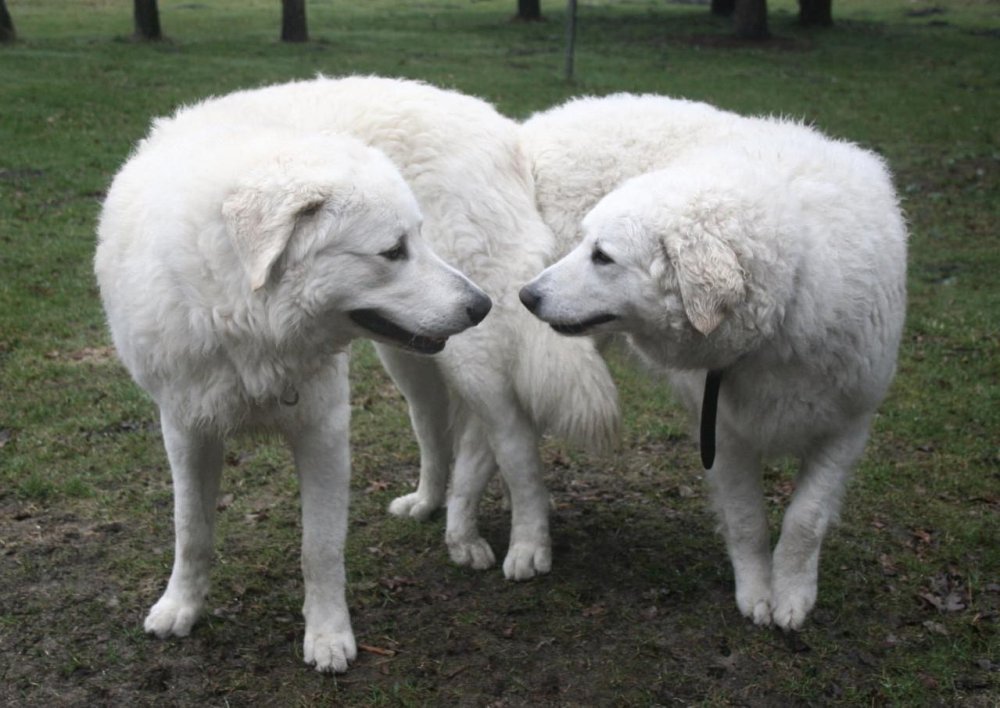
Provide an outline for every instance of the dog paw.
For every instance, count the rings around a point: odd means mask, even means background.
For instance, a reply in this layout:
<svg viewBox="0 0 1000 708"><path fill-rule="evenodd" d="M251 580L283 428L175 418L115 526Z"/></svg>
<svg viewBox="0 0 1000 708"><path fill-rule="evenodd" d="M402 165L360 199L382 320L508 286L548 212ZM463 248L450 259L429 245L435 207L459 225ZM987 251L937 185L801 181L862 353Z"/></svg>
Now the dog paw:
<svg viewBox="0 0 1000 708"><path fill-rule="evenodd" d="M771 590L766 584L756 583L737 583L736 599L738 607L742 615L750 619L758 626L769 626L772 621Z"/></svg>
<svg viewBox="0 0 1000 708"><path fill-rule="evenodd" d="M353 632L349 629L345 631L312 632L307 629L303 649L304 660L307 664L314 665L317 671L326 672L342 673L347 670L349 662L353 661L357 655L357 650Z"/></svg>
<svg viewBox="0 0 1000 708"><path fill-rule="evenodd" d="M772 612L769 599L757 599L749 601L738 602L738 606L742 614L753 621L755 625L765 627L770 625L772 621Z"/></svg>
<svg viewBox="0 0 1000 708"><path fill-rule="evenodd" d="M398 517L407 517L422 521L427 520L441 505L424 498L416 492L395 498L391 503L388 508L389 513Z"/></svg>
<svg viewBox="0 0 1000 708"><path fill-rule="evenodd" d="M816 585L807 585L795 587L780 593L776 592L772 598L773 609L772 616L774 624L785 630L797 630L802 627L809 613L815 605L816 597Z"/></svg>
<svg viewBox="0 0 1000 708"><path fill-rule="evenodd" d="M512 545L509 549L503 565L504 574L507 579L520 581L530 579L538 575L548 573L551 569L551 547L547 544L539 543L519 542Z"/></svg>
<svg viewBox="0 0 1000 708"><path fill-rule="evenodd" d="M470 540L454 541L448 540L447 544L451 560L458 565L471 567L477 570L482 570L492 567L495 563L495 556L489 544L481 536Z"/></svg>
<svg viewBox="0 0 1000 708"><path fill-rule="evenodd" d="M154 634L161 639L171 636L185 637L189 634L193 625L200 613L200 605L195 603L183 602L171 597L164 595L151 609L144 622L144 629L147 633Z"/></svg>

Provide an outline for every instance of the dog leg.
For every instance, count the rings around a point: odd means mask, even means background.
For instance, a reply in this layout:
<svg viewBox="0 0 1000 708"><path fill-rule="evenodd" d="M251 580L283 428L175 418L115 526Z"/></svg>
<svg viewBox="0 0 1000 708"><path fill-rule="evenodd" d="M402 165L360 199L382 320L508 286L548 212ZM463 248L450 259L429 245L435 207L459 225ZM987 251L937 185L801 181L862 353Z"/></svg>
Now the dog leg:
<svg viewBox="0 0 1000 708"><path fill-rule="evenodd" d="M338 365L334 386L324 414L297 420L298 425L288 433L299 478L302 510L302 566L305 590L303 613L305 620L304 660L320 671L344 672L357 653L345 596L344 549L347 529L350 473L349 428L350 413L346 357ZM309 405L305 400L299 406Z"/></svg>
<svg viewBox="0 0 1000 708"><path fill-rule="evenodd" d="M488 543L479 535L477 521L479 503L487 484L496 471L497 465L484 428L478 418L470 418L463 427L459 440L451 493L448 500L447 512L446 541L451 559L454 563L478 569L484 569L494 566L495 556Z"/></svg>
<svg viewBox="0 0 1000 708"><path fill-rule="evenodd" d="M213 553L214 524L223 457L223 443L221 438L184 427L176 423L168 411L161 411L161 428L173 479L175 542L175 554L173 568L166 590L151 609L144 622L145 631L163 638L171 635L187 636L201 611L209 588L209 576Z"/></svg>
<svg viewBox="0 0 1000 708"><path fill-rule="evenodd" d="M503 566L505 578L523 580L551 571L551 540L549 532L549 496L543 480L543 470L538 448L538 435L529 419L515 402L510 402L505 405L493 405L487 422L489 439L501 472L510 492L512 519L510 542Z"/></svg>
<svg viewBox="0 0 1000 708"><path fill-rule="evenodd" d="M713 467L707 474L715 507L734 571L737 605L743 615L753 620L755 624L765 626L771 623L771 566L769 534L764 496L762 491L760 462L756 455L747 453L746 448L726 435L719 446Z"/></svg>
<svg viewBox="0 0 1000 708"><path fill-rule="evenodd" d="M773 617L775 624L785 629L799 629L816 602L818 583L818 568L821 545L829 527L837 519L848 476L860 456L867 438L868 419L848 433L821 446L805 457L795 493L784 516L781 535L774 552L774 572L772 584Z"/></svg>
<svg viewBox="0 0 1000 708"><path fill-rule="evenodd" d="M421 455L420 477L416 491L396 498L390 503L388 510L392 515L425 520L445 503L448 475L452 454L452 442L449 427L449 399L448 388L435 361L407 354L393 347L376 345L376 350L384 367L407 400L411 422L419 444Z"/></svg>

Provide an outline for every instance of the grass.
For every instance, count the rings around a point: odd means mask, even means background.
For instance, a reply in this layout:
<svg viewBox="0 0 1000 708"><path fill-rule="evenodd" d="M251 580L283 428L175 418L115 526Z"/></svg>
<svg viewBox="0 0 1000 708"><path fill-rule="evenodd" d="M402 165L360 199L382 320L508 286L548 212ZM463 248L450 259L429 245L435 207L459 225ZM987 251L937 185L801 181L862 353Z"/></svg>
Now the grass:
<svg viewBox="0 0 1000 708"><path fill-rule="evenodd" d="M184 703L286 705L752 704L996 705L1000 700L1000 446L1000 298L996 225L1000 220L1000 80L996 71L1000 8L986 1L836 0L832 29L806 32L794 26L795 3L771 0L772 43L738 44L704 6L646 1L581 3L576 83L562 81L562 3L544 2L548 23L512 24L513 1L309 2L310 44L277 43L279 12L274 1L159 2L167 42L132 43L129 4L107 0L8 0L21 41L0 48L0 612L0 696L6 704L43 705ZM791 638L750 628L734 608L728 562L705 503L696 454L669 394L621 357L614 363L627 416L621 455L599 460L552 442L544 450L554 502L555 567L551 575L525 584L504 583L498 571L475 573L448 564L441 518L424 526L386 517L384 506L413 483L419 461L402 402L366 344L356 347L353 381L354 494L348 552L349 600L358 641L396 653L364 653L346 677L320 677L302 667L297 492L287 453L275 444L238 442L228 452L211 612L186 641L157 642L141 634L141 619L168 576L172 543L169 480L153 408L111 353L91 272L95 220L104 188L152 117L209 94L316 74L379 73L423 79L485 97L516 118L579 93L653 91L707 100L733 110L795 115L880 152L892 164L911 226L910 307L897 381L878 418L865 458L850 488L843 521L823 550L819 605L804 632ZM508 521L495 495L483 507L483 533L502 554ZM789 490L789 466L767 471L775 523Z"/></svg>

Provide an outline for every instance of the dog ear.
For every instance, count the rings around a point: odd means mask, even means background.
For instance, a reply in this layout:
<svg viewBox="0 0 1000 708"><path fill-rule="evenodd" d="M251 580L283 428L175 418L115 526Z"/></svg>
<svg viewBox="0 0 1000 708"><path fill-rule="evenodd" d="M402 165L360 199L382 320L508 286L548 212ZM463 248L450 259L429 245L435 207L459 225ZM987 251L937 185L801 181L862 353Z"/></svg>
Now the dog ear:
<svg viewBox="0 0 1000 708"><path fill-rule="evenodd" d="M702 334L707 336L720 325L729 309L745 299L745 281L743 272L732 249L716 236L703 231L685 238L668 241L667 251L675 266L685 312L692 325Z"/></svg>
<svg viewBox="0 0 1000 708"><path fill-rule="evenodd" d="M316 211L323 204L323 195L317 190L291 187L282 189L271 186L253 185L242 187L233 193L223 202L222 211L228 233L237 255L249 278L253 290L258 290L266 283L274 263L286 248L299 219Z"/></svg>

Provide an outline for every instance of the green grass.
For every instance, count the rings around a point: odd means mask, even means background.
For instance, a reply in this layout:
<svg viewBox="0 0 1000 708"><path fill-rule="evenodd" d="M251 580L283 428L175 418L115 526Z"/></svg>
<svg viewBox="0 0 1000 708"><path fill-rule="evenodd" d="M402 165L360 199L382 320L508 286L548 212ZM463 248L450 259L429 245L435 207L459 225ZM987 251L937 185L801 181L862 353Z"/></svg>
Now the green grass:
<svg viewBox="0 0 1000 708"><path fill-rule="evenodd" d="M697 704L996 705L1000 700L1000 442L1000 241L1000 75L997 71L1000 5L985 1L836 0L831 30L799 30L792 0L771 0L771 43L740 45L704 6L655 1L581 3L576 82L562 80L562 3L545 1L546 23L511 23L514 0L309 2L310 43L296 46L278 43L279 7L273 0L160 1L164 43L132 43L130 3L105 0L7 0L21 40L0 48L0 603L0 696L7 704L40 705L195 703L280 705L573 704ZM911 227L908 322L896 383L875 424L869 448L849 491L842 524L823 548L819 604L807 628L793 639L749 627L734 608L728 562L706 506L695 449L667 392L621 356L614 359L626 416L621 454L602 460L551 442L544 449L553 497L554 573L523 585L450 566L443 544L443 519L417 525L384 515L387 501L411 487L419 462L402 399L382 373L368 344L357 347L352 374L354 484L348 554L349 600L358 641L397 652L390 656L364 653L346 677L322 677L302 668L297 488L287 452L269 441L239 441L230 448L222 491L233 496L221 516L211 612L186 641L156 642L141 634L141 618L166 581L172 555L171 495L155 410L110 353L91 268L95 222L104 188L152 117L207 95L317 74L379 73L423 79L486 98L517 119L575 94L652 91L705 100L733 110L794 116L882 153L893 168ZM509 522L494 491L483 507L483 532L501 555ZM789 466L777 465L766 474L776 523L788 492Z"/></svg>

